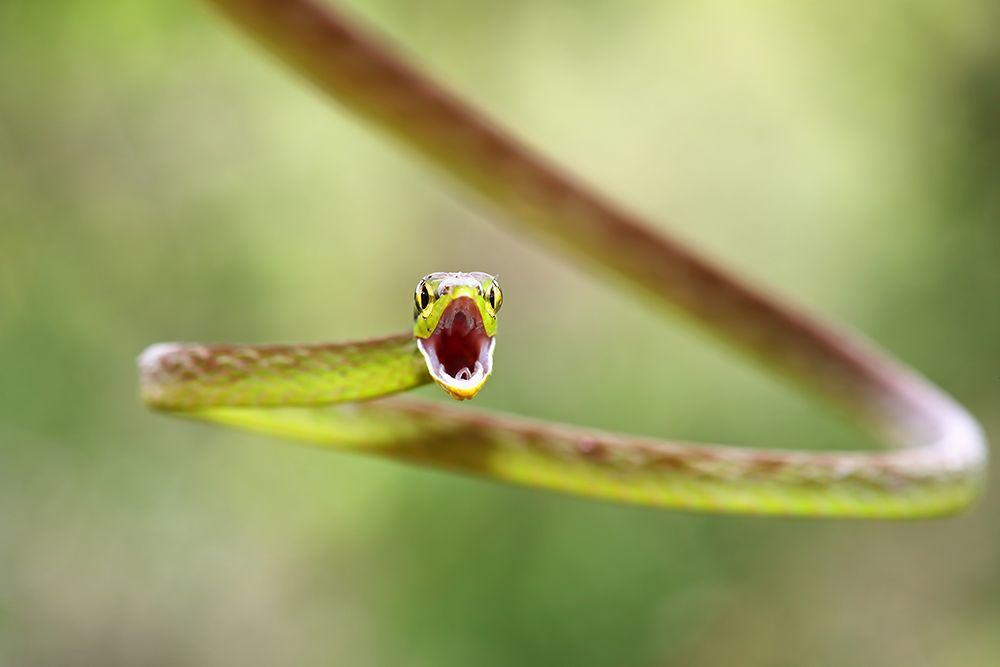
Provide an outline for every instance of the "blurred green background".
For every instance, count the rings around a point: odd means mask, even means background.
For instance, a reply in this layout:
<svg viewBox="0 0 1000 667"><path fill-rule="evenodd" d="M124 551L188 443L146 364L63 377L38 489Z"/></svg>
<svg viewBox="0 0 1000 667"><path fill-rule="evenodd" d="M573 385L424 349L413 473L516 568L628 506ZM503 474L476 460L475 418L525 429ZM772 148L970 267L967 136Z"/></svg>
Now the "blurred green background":
<svg viewBox="0 0 1000 667"><path fill-rule="evenodd" d="M478 405L634 433L789 447L857 447L855 433L690 327L489 222L490 213L286 71L201 4L5 0L0 15L0 665L1000 665L1000 496L994 483L976 509L956 519L908 523L832 522L695 516L584 501L292 445L149 414L137 402L134 358L145 345L159 340L316 341L374 336L407 329L413 283L431 270L486 270L503 276L506 297L495 374ZM1000 433L1000 10L994 1L768 2L673 0L424 1L358 0L344 3L509 127L671 231L794 302L856 327L922 370L972 408L992 434Z"/></svg>

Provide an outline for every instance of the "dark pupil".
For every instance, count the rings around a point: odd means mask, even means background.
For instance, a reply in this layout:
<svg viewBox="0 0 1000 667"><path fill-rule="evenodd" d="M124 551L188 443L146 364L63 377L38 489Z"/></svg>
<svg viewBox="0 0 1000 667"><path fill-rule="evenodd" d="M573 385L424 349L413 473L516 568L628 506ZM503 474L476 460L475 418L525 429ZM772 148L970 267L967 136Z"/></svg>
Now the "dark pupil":
<svg viewBox="0 0 1000 667"><path fill-rule="evenodd" d="M430 297L428 289L426 285L421 286L420 298L419 296L421 310L425 309L429 303Z"/></svg>
<svg viewBox="0 0 1000 667"><path fill-rule="evenodd" d="M489 294L489 299L491 307L495 309L496 307L496 290L495 286L491 286Z"/></svg>

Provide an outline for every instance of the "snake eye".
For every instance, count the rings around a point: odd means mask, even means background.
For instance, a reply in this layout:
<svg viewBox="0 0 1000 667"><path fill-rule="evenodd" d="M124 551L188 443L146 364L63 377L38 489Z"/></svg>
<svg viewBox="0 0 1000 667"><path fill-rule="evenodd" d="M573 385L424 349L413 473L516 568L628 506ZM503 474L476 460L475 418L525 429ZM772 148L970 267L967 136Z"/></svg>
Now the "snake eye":
<svg viewBox="0 0 1000 667"><path fill-rule="evenodd" d="M430 304L432 297L426 281L422 281L417 287L415 294L415 304L418 312L423 311Z"/></svg>
<svg viewBox="0 0 1000 667"><path fill-rule="evenodd" d="M498 283L495 279L489 289L487 296L488 301L494 313L498 312L502 304L502 293Z"/></svg>

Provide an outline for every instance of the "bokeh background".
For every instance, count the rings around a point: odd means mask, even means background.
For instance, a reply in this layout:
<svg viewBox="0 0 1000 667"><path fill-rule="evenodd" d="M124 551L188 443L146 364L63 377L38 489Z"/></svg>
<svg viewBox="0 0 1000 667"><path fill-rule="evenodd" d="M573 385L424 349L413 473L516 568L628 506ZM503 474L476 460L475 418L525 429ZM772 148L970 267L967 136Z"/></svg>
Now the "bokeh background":
<svg viewBox="0 0 1000 667"><path fill-rule="evenodd" d="M583 501L279 442L149 414L137 403L134 358L145 345L159 340L312 341L368 337L407 329L413 283L430 270L485 270L502 275L506 294L495 375L478 405L626 432L785 447L857 447L857 434L700 333L491 222L490 212L297 79L198 2L0 2L0 665L981 665L1000 664L1000 495L994 482L976 509L956 519L905 523L835 522L696 516ZM711 255L812 311L849 323L920 369L970 406L996 440L1000 429L1000 6L990 0L742 3L737 0L514 0L345 1L455 88L587 179Z"/></svg>

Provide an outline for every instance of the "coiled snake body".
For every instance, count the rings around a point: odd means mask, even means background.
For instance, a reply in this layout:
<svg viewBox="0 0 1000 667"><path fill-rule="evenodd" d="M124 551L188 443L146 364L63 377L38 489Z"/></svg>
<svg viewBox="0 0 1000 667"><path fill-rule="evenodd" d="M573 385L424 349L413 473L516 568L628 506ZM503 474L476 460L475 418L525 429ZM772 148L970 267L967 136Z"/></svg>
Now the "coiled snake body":
<svg viewBox="0 0 1000 667"><path fill-rule="evenodd" d="M978 424L960 405L924 379L855 336L809 318L752 289L578 184L438 87L342 17L309 0L212 0L223 12L330 93L485 198L510 219L617 274L645 294L680 309L703 326L841 407L891 449L875 453L787 451L696 445L627 436L425 402L384 397L434 380L455 398L472 398L491 373L497 313L503 300L498 283L488 274L431 274L417 285L414 333L348 344L249 346L157 344L139 358L143 401L155 409L327 446L366 452L512 482L615 501L710 512L884 518L940 515L965 508L981 489L987 448Z"/></svg>

